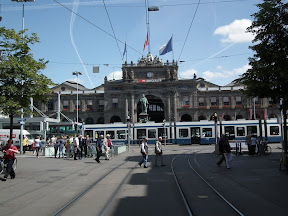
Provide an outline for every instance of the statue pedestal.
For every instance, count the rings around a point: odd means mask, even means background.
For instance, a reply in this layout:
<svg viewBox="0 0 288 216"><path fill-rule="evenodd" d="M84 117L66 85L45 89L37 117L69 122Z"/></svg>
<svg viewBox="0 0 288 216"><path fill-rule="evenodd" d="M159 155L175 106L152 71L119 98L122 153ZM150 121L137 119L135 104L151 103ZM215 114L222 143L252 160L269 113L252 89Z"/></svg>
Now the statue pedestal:
<svg viewBox="0 0 288 216"><path fill-rule="evenodd" d="M146 123L148 120L148 116L150 116L146 113L143 113L143 112L139 114L139 122L142 123Z"/></svg>

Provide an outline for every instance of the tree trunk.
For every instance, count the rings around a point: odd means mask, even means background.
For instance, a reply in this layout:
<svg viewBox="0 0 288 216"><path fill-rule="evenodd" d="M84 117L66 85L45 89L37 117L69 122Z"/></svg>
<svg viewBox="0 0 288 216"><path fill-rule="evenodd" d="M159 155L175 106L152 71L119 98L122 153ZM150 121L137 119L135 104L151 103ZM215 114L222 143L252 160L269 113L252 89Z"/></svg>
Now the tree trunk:
<svg viewBox="0 0 288 216"><path fill-rule="evenodd" d="M10 119L10 134L9 139L12 139L13 137L13 116L14 118L13 114L11 114L9 115Z"/></svg>
<svg viewBox="0 0 288 216"><path fill-rule="evenodd" d="M287 110L285 106L283 109L283 118L284 130L284 134L283 132L284 136L284 138L283 149L286 157L287 153L287 113L286 115Z"/></svg>

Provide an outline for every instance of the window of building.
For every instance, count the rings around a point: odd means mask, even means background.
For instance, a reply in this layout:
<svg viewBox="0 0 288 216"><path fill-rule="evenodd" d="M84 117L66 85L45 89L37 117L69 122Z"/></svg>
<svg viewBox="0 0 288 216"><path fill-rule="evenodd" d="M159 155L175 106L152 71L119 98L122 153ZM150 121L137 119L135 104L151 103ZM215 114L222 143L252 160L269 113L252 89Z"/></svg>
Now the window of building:
<svg viewBox="0 0 288 216"><path fill-rule="evenodd" d="M65 87L61 87L61 91L65 91Z"/></svg>
<svg viewBox="0 0 288 216"><path fill-rule="evenodd" d="M101 110L104 110L104 100L99 100L99 107L97 107Z"/></svg>
<svg viewBox="0 0 288 216"><path fill-rule="evenodd" d="M279 135L279 126L270 126L270 135Z"/></svg>
<svg viewBox="0 0 288 216"><path fill-rule="evenodd" d="M69 108L69 101L68 100L64 100L63 103L63 110L68 110Z"/></svg>
<svg viewBox="0 0 288 216"><path fill-rule="evenodd" d="M93 104L92 100L87 100L87 110L92 110Z"/></svg>
<svg viewBox="0 0 288 216"><path fill-rule="evenodd" d="M184 108L186 106L190 106L189 100L189 96L183 96L183 101L182 101Z"/></svg>
<svg viewBox="0 0 288 216"><path fill-rule="evenodd" d="M150 104L148 108L150 112L151 111L156 111L154 112L159 111L163 111L163 107L162 109L159 105L154 104Z"/></svg>
<svg viewBox="0 0 288 216"><path fill-rule="evenodd" d="M156 129L149 129L148 132L148 138L156 138Z"/></svg>
<svg viewBox="0 0 288 216"><path fill-rule="evenodd" d="M269 100L269 105L274 105L275 103L272 99L272 98L267 99Z"/></svg>
<svg viewBox="0 0 288 216"><path fill-rule="evenodd" d="M179 129L179 137L182 138L188 137L188 129Z"/></svg>
<svg viewBox="0 0 288 216"><path fill-rule="evenodd" d="M259 101L258 97L254 97L256 98L253 98L253 104L255 101L255 105L259 105Z"/></svg>
<svg viewBox="0 0 288 216"><path fill-rule="evenodd" d="M203 137L212 137L212 128L204 128L203 127L202 132Z"/></svg>
<svg viewBox="0 0 288 216"><path fill-rule="evenodd" d="M229 106L230 104L230 102L229 97L225 97L227 96L223 97L223 105L225 106Z"/></svg>
<svg viewBox="0 0 288 216"><path fill-rule="evenodd" d="M197 100L199 101L199 106L205 106L204 99L205 98L201 97Z"/></svg>
<svg viewBox="0 0 288 216"><path fill-rule="evenodd" d="M48 103L48 111L54 111L54 101L53 100L49 100Z"/></svg>
<svg viewBox="0 0 288 216"><path fill-rule="evenodd" d="M212 97L210 98L211 104L211 106L217 106L217 101L216 97Z"/></svg>
<svg viewBox="0 0 288 216"><path fill-rule="evenodd" d="M118 98L112 98L112 107L114 108L118 108Z"/></svg>
<svg viewBox="0 0 288 216"><path fill-rule="evenodd" d="M241 96L236 96L236 105L242 105L242 100Z"/></svg>
<svg viewBox="0 0 288 216"><path fill-rule="evenodd" d="M79 109L77 110L79 110L81 106L80 101L81 100L78 100L78 104L77 104L77 100L75 100L75 110ZM78 105L78 108L77 106Z"/></svg>

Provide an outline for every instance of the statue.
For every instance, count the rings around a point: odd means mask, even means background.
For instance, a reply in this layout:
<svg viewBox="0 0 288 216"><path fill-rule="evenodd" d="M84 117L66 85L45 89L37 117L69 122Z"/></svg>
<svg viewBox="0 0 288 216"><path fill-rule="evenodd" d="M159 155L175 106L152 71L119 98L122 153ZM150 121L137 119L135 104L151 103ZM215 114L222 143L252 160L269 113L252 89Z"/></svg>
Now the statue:
<svg viewBox="0 0 288 216"><path fill-rule="evenodd" d="M140 99L142 113L146 113L147 115L147 109L149 104L147 99L144 94L143 94L141 98Z"/></svg>

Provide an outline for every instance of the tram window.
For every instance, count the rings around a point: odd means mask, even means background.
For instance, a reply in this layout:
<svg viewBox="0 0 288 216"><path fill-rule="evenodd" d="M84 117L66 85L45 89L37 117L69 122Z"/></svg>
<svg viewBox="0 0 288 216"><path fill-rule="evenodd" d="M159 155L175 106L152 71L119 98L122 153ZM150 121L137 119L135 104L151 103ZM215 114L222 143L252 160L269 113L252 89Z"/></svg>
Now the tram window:
<svg viewBox="0 0 288 216"><path fill-rule="evenodd" d="M95 131L95 139L96 139L101 135L105 136L104 135L104 131Z"/></svg>
<svg viewBox="0 0 288 216"><path fill-rule="evenodd" d="M161 136L164 140L167 136L167 128L165 128L165 133L163 128L158 128L158 136Z"/></svg>
<svg viewBox="0 0 288 216"><path fill-rule="evenodd" d="M148 132L148 138L156 138L156 129L149 129Z"/></svg>
<svg viewBox="0 0 288 216"><path fill-rule="evenodd" d="M85 130L84 132L85 138L87 134L88 135L89 135L90 138L93 138L93 131L91 130Z"/></svg>
<svg viewBox="0 0 288 216"><path fill-rule="evenodd" d="M234 126L226 126L224 127L225 133L225 135L230 137L231 136L235 136Z"/></svg>
<svg viewBox="0 0 288 216"><path fill-rule="evenodd" d="M137 139L144 139L146 136L146 129L137 129Z"/></svg>
<svg viewBox="0 0 288 216"><path fill-rule="evenodd" d="M106 137L108 133L110 135L110 139L115 139L115 131L106 131Z"/></svg>
<svg viewBox="0 0 288 216"><path fill-rule="evenodd" d="M270 126L270 135L279 135L279 126Z"/></svg>
<svg viewBox="0 0 288 216"><path fill-rule="evenodd" d="M257 126L247 126L247 132L248 136L250 134L257 134Z"/></svg>
<svg viewBox="0 0 288 216"><path fill-rule="evenodd" d="M245 136L245 128L243 127L237 127L237 136Z"/></svg>
<svg viewBox="0 0 288 216"><path fill-rule="evenodd" d="M203 137L212 137L212 128L203 128L202 131Z"/></svg>
<svg viewBox="0 0 288 216"><path fill-rule="evenodd" d="M179 137L183 138L184 137L188 137L188 129L179 129Z"/></svg>
<svg viewBox="0 0 288 216"><path fill-rule="evenodd" d="M125 130L117 130L117 139L125 139Z"/></svg>

